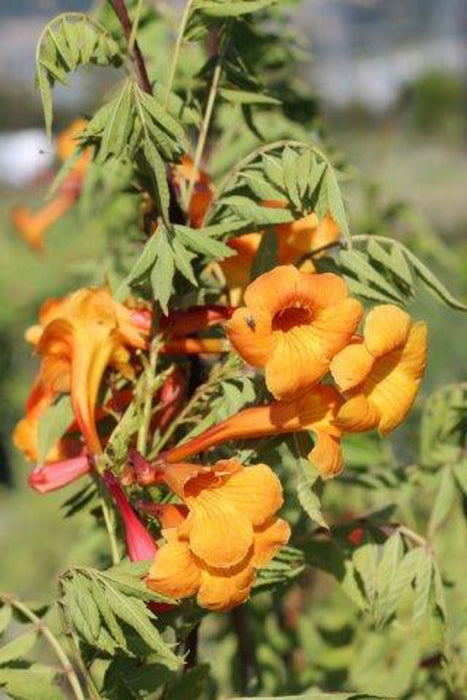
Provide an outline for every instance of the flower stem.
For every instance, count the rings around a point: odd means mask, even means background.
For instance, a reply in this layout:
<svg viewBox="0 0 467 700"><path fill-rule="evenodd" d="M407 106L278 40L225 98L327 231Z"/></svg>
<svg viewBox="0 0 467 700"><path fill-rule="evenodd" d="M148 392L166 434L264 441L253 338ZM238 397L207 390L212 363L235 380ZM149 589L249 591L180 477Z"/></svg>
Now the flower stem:
<svg viewBox="0 0 467 700"><path fill-rule="evenodd" d="M107 530L111 555L113 565L117 565L120 561L120 556L113 518L111 510L106 499L106 495L103 491L103 485L100 483L99 488L100 492L99 499L102 510L105 525Z"/></svg>
<svg viewBox="0 0 467 700"><path fill-rule="evenodd" d="M112 6L119 20L128 43L128 50L134 61L138 75L141 87L146 93L151 94L152 90L144 59L138 44L136 40L136 36L132 37L133 33L133 26L124 0L110 0ZM130 41L134 44L130 48Z"/></svg>
<svg viewBox="0 0 467 700"><path fill-rule="evenodd" d="M173 86L184 35L191 11L193 0L188 0L185 6L180 25L172 59L169 77L166 87L164 99L164 109L167 109L171 91Z"/></svg>
<svg viewBox="0 0 467 700"><path fill-rule="evenodd" d="M25 605L16 599L5 596L2 596L3 600L23 614L39 630L59 661L64 673L68 680L71 689L76 700L86 700L78 678L69 659L58 640L46 624Z"/></svg>
<svg viewBox="0 0 467 700"><path fill-rule="evenodd" d="M144 397L142 411L142 418L140 427L138 432L137 443L137 451L144 456L146 455L147 441L151 416L151 412L154 394L155 374L160 346L160 339L157 337L152 340L148 364L145 371L145 376Z"/></svg>
<svg viewBox="0 0 467 700"><path fill-rule="evenodd" d="M187 195L187 202L190 203L199 166L203 155L208 133L214 107L215 100L217 95L222 72L223 52L219 53L217 62L214 70L212 82L198 140L194 157L193 167L190 178Z"/></svg>

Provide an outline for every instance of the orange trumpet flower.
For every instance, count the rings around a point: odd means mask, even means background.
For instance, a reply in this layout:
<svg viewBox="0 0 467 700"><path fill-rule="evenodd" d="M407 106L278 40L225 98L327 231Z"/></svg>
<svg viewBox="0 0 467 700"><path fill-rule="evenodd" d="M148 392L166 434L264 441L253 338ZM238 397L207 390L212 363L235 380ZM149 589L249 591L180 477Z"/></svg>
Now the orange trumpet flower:
<svg viewBox="0 0 467 700"><path fill-rule="evenodd" d="M320 222L314 212L300 219L286 224L275 225L275 229L278 240L278 262L282 264L297 263L303 256L338 242L340 235L339 228L329 212ZM245 289L251 277L251 269L262 238L262 232L245 234L229 239L227 244L236 251L237 255L228 258L220 263L228 284L229 288ZM286 208L286 202L266 201L262 205L272 208ZM313 271L312 261L307 261L307 271Z"/></svg>
<svg viewBox="0 0 467 700"><path fill-rule="evenodd" d="M265 436L304 431L313 431L315 439L315 445L309 456L310 461L316 466L323 478L331 478L343 469L343 459L340 444L341 430L333 424L343 402L338 392L330 385L318 385L314 389L298 399L288 402L274 402L270 404L245 409L214 426L180 446L175 447L161 455L166 462L175 462L185 459L219 444L230 440L259 438Z"/></svg>
<svg viewBox="0 0 467 700"><path fill-rule="evenodd" d="M427 348L426 327L424 323L413 324L408 314L395 306L389 304L376 307L367 316L364 328L363 338L349 345L332 359L331 371L335 380L348 399L340 409L336 421L337 425L347 432L358 432L378 428L383 435L388 434L404 420L414 401L425 369Z"/></svg>
<svg viewBox="0 0 467 700"><path fill-rule="evenodd" d="M132 312L122 305L115 302L105 289L85 288L66 296L62 301L49 300L40 312L40 324L28 330L27 339L34 343L41 358L41 379L47 389L55 393L70 392L76 420L91 453L100 453L101 447L95 424L95 409L98 391L104 371L109 366L116 367L125 377L132 377L133 371L130 362L129 348L145 348L145 340L140 329L132 323Z"/></svg>
<svg viewBox="0 0 467 700"><path fill-rule="evenodd" d="M236 459L219 461L211 468L188 464L167 465L161 469L160 480L165 482L183 501L189 510L185 520L182 513L170 512L170 522L165 523L162 514L163 533L166 543L159 549L147 579L147 585L156 592L178 598L190 597L196 594L199 605L211 610L225 611L248 600L257 569L265 566L290 537L289 524L275 516L283 501L281 484L268 465L261 464L244 468Z"/></svg>
<svg viewBox="0 0 467 700"><path fill-rule="evenodd" d="M31 212L27 207L21 206L14 207L11 213L11 218L13 225L33 250L42 250L45 234L67 211L73 207L80 194L82 182L91 156L89 150L83 152L71 169L67 176L56 197L36 212ZM83 132L87 124L86 120L79 119L75 121L57 137L56 152L58 159L63 162L69 159L73 154L77 145L77 139Z"/></svg>
<svg viewBox="0 0 467 700"><path fill-rule="evenodd" d="M288 400L306 392L326 374L333 356L345 347L356 330L362 315L362 307L356 300L349 298L345 282L333 273L313 274L301 272L290 265L278 267L262 275L249 285L245 293L245 307L236 310L230 321L226 325L227 334L233 346L245 361L256 367L264 367L267 387L276 398Z"/></svg>

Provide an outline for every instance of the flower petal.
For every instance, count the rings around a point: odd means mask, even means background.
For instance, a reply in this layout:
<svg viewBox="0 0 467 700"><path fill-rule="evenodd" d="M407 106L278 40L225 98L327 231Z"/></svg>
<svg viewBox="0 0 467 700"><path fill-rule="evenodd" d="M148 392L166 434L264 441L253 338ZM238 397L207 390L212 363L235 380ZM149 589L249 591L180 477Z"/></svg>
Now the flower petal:
<svg viewBox="0 0 467 700"><path fill-rule="evenodd" d="M222 571L210 568L203 568L201 575L201 581L197 599L198 604L202 607L212 610L221 611L227 611L234 607L243 603L247 600L250 594L251 587L255 579L255 572L251 564L245 566L233 571L226 570Z"/></svg>
<svg viewBox="0 0 467 700"><path fill-rule="evenodd" d="M268 360L274 347L274 339L271 333L271 317L263 310L242 308L236 310L231 319L226 323L226 332L233 346L245 361L254 366L264 366Z"/></svg>
<svg viewBox="0 0 467 700"><path fill-rule="evenodd" d="M315 444L308 456L309 460L318 470L323 478L332 478L341 472L344 466L342 453L339 438L321 430L314 431L315 440Z"/></svg>
<svg viewBox="0 0 467 700"><path fill-rule="evenodd" d="M261 525L279 510L283 502L281 482L270 468L264 463L244 468L229 478L221 488L223 497L242 514L251 520L252 525L256 527Z"/></svg>
<svg viewBox="0 0 467 700"><path fill-rule="evenodd" d="M272 316L282 308L287 306L294 298L301 274L293 265L281 265L261 275L250 284L245 292L245 303L249 310L256 313L260 309Z"/></svg>
<svg viewBox="0 0 467 700"><path fill-rule="evenodd" d="M255 528L254 539L254 549L252 563L255 568L260 568L266 565L289 540L291 532L289 524L284 519L275 519L267 522L259 528Z"/></svg>
<svg viewBox="0 0 467 700"><path fill-rule="evenodd" d="M349 344L342 350L331 360L330 371L335 381L342 391L347 391L364 381L372 369L374 358L363 343L363 342Z"/></svg>
<svg viewBox="0 0 467 700"><path fill-rule="evenodd" d="M366 347L370 353L377 357L386 354L399 347L405 344L408 336L411 324L411 320L409 314L396 306L389 304L376 306L368 315L365 322L364 331L364 338Z"/></svg>
<svg viewBox="0 0 467 700"><path fill-rule="evenodd" d="M174 539L160 548L157 553L146 580L148 587L160 594L176 598L190 597L196 593L200 584L201 574L200 570L189 550L188 544Z"/></svg>
<svg viewBox="0 0 467 700"><path fill-rule="evenodd" d="M190 548L193 553L209 566L217 568L222 568L235 566L244 560L253 544L253 529L251 521L231 504L228 499L222 497L219 489L211 489L207 488L202 490L195 499L187 498L186 500L191 512L181 529L189 536Z"/></svg>
<svg viewBox="0 0 467 700"><path fill-rule="evenodd" d="M381 418L381 414L379 409L373 402L362 395L358 395L345 402L339 411L335 422L337 426L345 432L362 432L373 429L377 427Z"/></svg>

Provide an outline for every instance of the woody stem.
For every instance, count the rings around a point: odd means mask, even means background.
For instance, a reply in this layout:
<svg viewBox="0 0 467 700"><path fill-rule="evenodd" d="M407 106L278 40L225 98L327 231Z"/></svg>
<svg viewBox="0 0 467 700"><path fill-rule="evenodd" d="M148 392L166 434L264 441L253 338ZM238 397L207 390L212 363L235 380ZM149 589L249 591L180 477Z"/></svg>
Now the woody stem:
<svg viewBox="0 0 467 700"><path fill-rule="evenodd" d="M240 691L242 695L247 695L253 690L252 686L256 683L257 671L257 664L254 644L244 604L233 609L231 614L234 629L237 639L237 648L240 670Z"/></svg>
<svg viewBox="0 0 467 700"><path fill-rule="evenodd" d="M58 640L46 624L25 605L16 599L2 596L5 601L20 612L40 631L57 658L67 678L74 696L78 700L86 700L78 678L67 656Z"/></svg>
<svg viewBox="0 0 467 700"><path fill-rule="evenodd" d="M110 0L112 6L119 20L128 43L129 50L135 64L138 75L141 88L148 94L152 94L152 89L144 59L134 34L131 20L124 0Z"/></svg>

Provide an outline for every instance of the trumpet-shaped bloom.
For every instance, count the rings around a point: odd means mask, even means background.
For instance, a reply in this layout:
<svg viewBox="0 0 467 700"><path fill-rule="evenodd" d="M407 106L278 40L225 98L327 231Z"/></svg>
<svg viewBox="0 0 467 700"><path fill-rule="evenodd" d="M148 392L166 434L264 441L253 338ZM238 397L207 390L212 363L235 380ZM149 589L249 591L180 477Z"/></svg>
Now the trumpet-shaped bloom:
<svg viewBox="0 0 467 700"><path fill-rule="evenodd" d="M245 293L245 307L236 310L226 327L230 341L242 358L253 366L264 367L267 387L276 398L289 400L307 391L327 373L332 358L348 343L355 331L362 315L362 307L356 300L349 298L345 282L339 277L331 273L311 274L298 271L295 267L289 265L278 267L262 275L249 285Z"/></svg>
<svg viewBox="0 0 467 700"><path fill-rule="evenodd" d="M413 323L407 313L392 305L382 305L373 309L367 317L362 338L344 348L331 362L331 371L335 380L348 399L339 411L336 422L344 431L355 432L378 428L383 435L389 433L404 420L414 401L425 369L427 344L425 323Z"/></svg>
<svg viewBox="0 0 467 700"><path fill-rule="evenodd" d="M320 221L314 212L300 219L286 224L275 225L278 242L278 263L283 264L295 263L305 255L337 242L340 235L339 228L329 213ZM262 238L262 232L243 234L243 235L229 239L228 244L237 254L221 262L221 266L225 275L229 288L245 289L250 279L252 266ZM273 208L286 208L286 203L271 201L266 201L263 205ZM312 262L308 261L308 271Z"/></svg>
<svg viewBox="0 0 467 700"><path fill-rule="evenodd" d="M157 547L151 535L139 520L127 499L116 477L108 469L104 474L104 481L118 507L123 523L128 554L131 561L143 561L153 559L157 551Z"/></svg>
<svg viewBox="0 0 467 700"><path fill-rule="evenodd" d="M82 181L91 156L90 152L86 149L79 157L73 165L59 191L56 197L37 211L33 212L24 206L14 207L11 213L11 218L13 225L28 244L34 250L39 250L43 248L45 234L67 211L73 207L81 191ZM85 120L80 119L75 121L64 131L58 135L56 143L56 155L62 163L72 156L77 146L77 139L83 132L87 124Z"/></svg>
<svg viewBox="0 0 467 700"><path fill-rule="evenodd" d="M31 471L28 477L28 484L32 489L41 493L48 493L62 488L74 482L78 479L91 472L91 465L87 453L68 459L47 463L43 466L38 466Z"/></svg>
<svg viewBox="0 0 467 700"><path fill-rule="evenodd" d="M145 341L139 328L134 326L130 310L115 302L106 290L86 288L68 295L61 301L49 301L41 311L40 325L28 330L27 338L37 346L37 351L41 357L41 381L53 393L70 392L76 420L89 450L94 453L101 452L101 447L95 424L95 409L98 391L104 371L109 365L116 368L126 377L132 376L129 348L144 348Z"/></svg>
<svg viewBox="0 0 467 700"><path fill-rule="evenodd" d="M330 385L318 385L314 389L298 399L288 402L274 402L270 404L245 409L209 429L187 442L164 453L163 458L168 462L177 462L219 444L230 440L258 438L263 436L304 431L312 431L315 439L315 445L309 456L310 461L314 464L324 478L333 477L342 470L343 460L340 445L341 430L333 424L343 402L338 392Z"/></svg>
<svg viewBox="0 0 467 700"><path fill-rule="evenodd" d="M248 600L257 568L265 566L289 539L290 529L285 521L277 518L276 514L282 504L282 490L280 482L269 467L263 464L244 468L237 460L224 460L209 468L186 464L167 465L161 471L161 478L184 502L188 509L188 516L183 520L172 517L172 527L164 527L163 534L166 542L157 553L147 579L147 585L156 592L180 598L196 595L200 606L213 610L227 610Z"/></svg>

